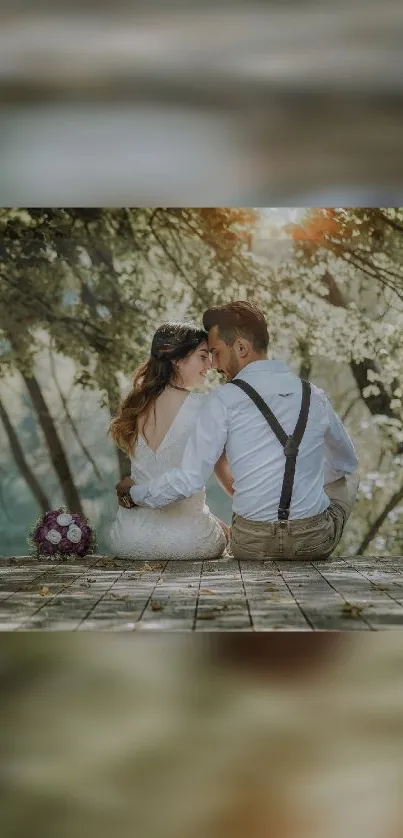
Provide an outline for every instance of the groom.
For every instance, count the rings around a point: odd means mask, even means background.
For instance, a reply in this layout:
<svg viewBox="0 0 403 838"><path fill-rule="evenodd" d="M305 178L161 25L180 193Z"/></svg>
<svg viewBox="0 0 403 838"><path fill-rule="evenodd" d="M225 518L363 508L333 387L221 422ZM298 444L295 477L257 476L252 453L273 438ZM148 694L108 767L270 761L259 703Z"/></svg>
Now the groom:
<svg viewBox="0 0 403 838"><path fill-rule="evenodd" d="M358 487L357 456L352 442L323 390L294 376L284 361L267 359L269 337L265 317L258 307L244 300L210 309L204 313L203 324L207 332L213 367L226 377L227 382L210 393L206 398L184 452L181 466L138 486L128 477L116 486L120 502L124 504L157 508L192 495L205 485L217 461L225 450L233 482L233 508L231 534L231 549L236 559L303 559L328 558L338 544L355 501Z"/></svg>

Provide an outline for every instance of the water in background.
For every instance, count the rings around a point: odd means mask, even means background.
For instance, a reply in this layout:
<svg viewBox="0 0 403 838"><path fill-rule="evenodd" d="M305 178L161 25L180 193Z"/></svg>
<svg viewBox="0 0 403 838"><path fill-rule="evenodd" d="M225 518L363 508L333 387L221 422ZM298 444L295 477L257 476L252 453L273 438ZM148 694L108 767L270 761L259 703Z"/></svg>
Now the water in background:
<svg viewBox="0 0 403 838"><path fill-rule="evenodd" d="M34 500L26 489L24 482L16 472L14 476L9 474L1 488L0 523L0 556L28 555L27 539L28 533L40 513ZM107 534L118 508L114 486L118 480L118 475L112 473L107 484L98 485L94 482L81 493L84 509L90 523L95 529L97 537L97 553L109 554L110 550L108 545ZM213 474L206 488L207 502L212 512L228 524L231 520L231 499L220 487ZM56 484L46 486L47 493L52 499L52 508L65 505L59 488ZM14 492L18 484L21 495L17 505L11 505L5 497L12 479Z"/></svg>

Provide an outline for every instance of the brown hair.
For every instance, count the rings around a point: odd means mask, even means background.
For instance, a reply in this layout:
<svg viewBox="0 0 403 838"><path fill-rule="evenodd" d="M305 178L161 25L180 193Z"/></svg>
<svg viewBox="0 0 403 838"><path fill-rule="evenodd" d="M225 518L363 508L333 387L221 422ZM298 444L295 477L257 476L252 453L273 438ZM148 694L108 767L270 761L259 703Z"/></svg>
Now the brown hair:
<svg viewBox="0 0 403 838"><path fill-rule="evenodd" d="M266 320L263 313L255 304L244 301L237 301L232 303L208 309L203 316L203 325L207 332L216 325L220 338L228 345L232 345L237 337L243 337L250 341L255 351L268 351L269 337Z"/></svg>
<svg viewBox="0 0 403 838"><path fill-rule="evenodd" d="M118 447L122 449L127 455L132 455L138 439L138 424L139 418L147 414L157 398L163 391L168 384L174 387L175 374L175 361L183 359L195 351L200 344L207 340L208 335L205 331L193 323L182 323L175 322L162 324L156 331L152 341L150 357L135 370L132 389L121 401L117 414L111 421L108 432Z"/></svg>

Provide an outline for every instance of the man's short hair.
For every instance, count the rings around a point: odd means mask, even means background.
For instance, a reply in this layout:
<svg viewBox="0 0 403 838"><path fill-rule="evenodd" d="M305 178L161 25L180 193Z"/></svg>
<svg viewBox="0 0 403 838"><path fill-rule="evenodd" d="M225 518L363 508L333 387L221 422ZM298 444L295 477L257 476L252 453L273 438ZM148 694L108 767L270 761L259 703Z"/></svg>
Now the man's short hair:
<svg viewBox="0 0 403 838"><path fill-rule="evenodd" d="M207 331L217 326L219 337L228 345L232 346L237 337L242 337L250 341L255 351L267 351L269 343L269 336L266 319L263 313L255 304L245 301L237 301L232 303L211 308L206 311L203 316L203 327Z"/></svg>

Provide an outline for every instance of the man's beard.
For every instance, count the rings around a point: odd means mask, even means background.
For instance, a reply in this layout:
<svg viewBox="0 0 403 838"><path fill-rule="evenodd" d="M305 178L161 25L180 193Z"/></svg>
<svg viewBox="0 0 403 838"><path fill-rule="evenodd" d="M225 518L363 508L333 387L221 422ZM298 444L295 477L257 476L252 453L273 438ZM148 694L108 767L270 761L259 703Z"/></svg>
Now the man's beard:
<svg viewBox="0 0 403 838"><path fill-rule="evenodd" d="M221 369L218 369L219 374L228 382L231 381L237 375L241 368L238 363L235 353L231 353L228 369L225 371Z"/></svg>
<svg viewBox="0 0 403 838"><path fill-rule="evenodd" d="M227 371L219 370L219 372L222 377L226 382L230 382L234 378L237 373L236 371Z"/></svg>
<svg viewBox="0 0 403 838"><path fill-rule="evenodd" d="M232 350L230 358L229 369L227 375L228 380L230 381L241 371L241 367L235 354Z"/></svg>

